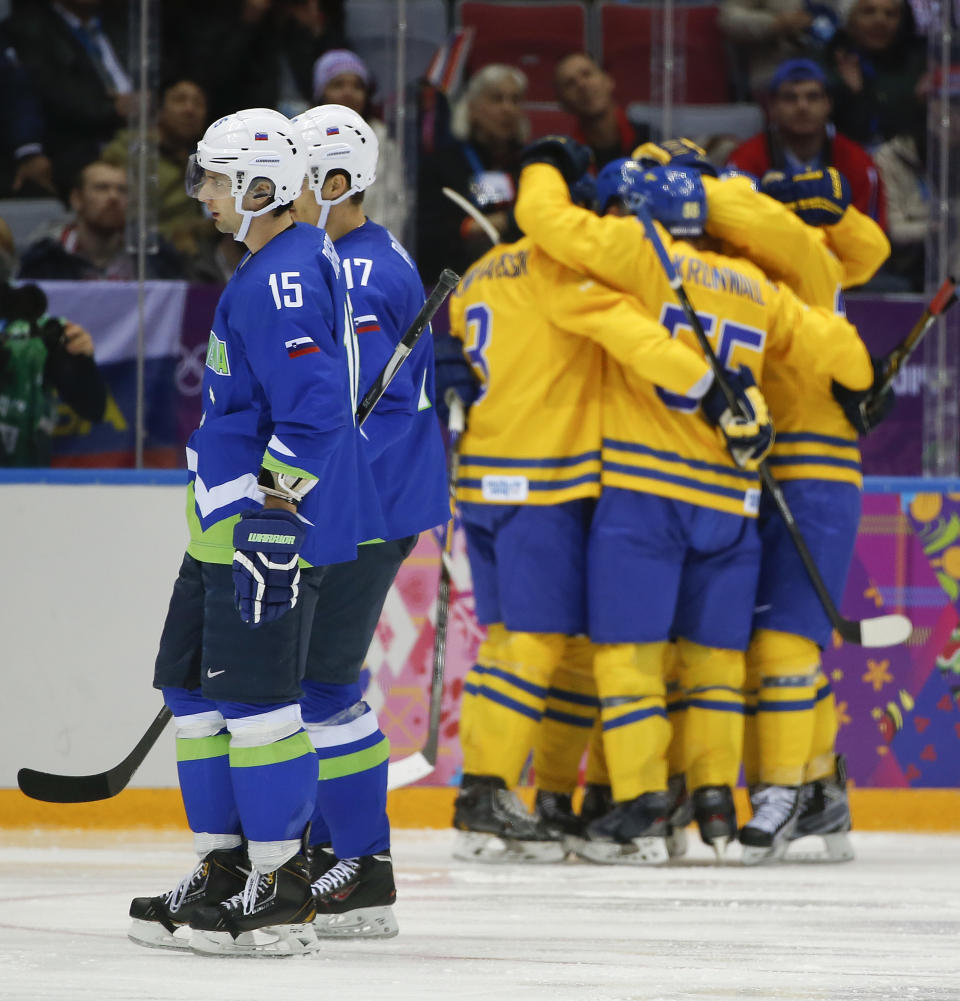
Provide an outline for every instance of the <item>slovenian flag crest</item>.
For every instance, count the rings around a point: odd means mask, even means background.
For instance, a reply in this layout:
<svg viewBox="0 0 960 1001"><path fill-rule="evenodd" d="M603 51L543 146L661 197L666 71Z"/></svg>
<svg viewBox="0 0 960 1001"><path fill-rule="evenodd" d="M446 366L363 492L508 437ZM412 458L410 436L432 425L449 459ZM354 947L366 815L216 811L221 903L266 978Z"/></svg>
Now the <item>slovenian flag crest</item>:
<svg viewBox="0 0 960 1001"><path fill-rule="evenodd" d="M268 141L268 134L265 132L255 132L255 141Z"/></svg>
<svg viewBox="0 0 960 1001"><path fill-rule="evenodd" d="M326 128L326 135L329 136L335 135L339 135L339 128L335 126L330 126Z"/></svg>
<svg viewBox="0 0 960 1001"><path fill-rule="evenodd" d="M320 348L316 344L310 337L306 335L289 340L285 342L285 347L290 358L295 358L307 354L319 352Z"/></svg>

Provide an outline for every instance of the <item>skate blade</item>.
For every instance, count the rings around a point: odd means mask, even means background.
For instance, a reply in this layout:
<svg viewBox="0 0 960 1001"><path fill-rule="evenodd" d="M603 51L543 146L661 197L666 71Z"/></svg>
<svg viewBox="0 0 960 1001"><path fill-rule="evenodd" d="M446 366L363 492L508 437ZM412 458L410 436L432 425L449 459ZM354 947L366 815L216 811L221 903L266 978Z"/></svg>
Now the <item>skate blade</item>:
<svg viewBox="0 0 960 1001"><path fill-rule="evenodd" d="M518 841L511 839L504 839L490 833L458 831L452 854L454 858L465 861L497 864L516 863L532 864L553 863L563 861L566 855L566 848L558 841Z"/></svg>
<svg viewBox="0 0 960 1001"><path fill-rule="evenodd" d="M712 847L717 862L722 862L730 840L726 835L718 835L712 839L710 847Z"/></svg>
<svg viewBox="0 0 960 1001"><path fill-rule="evenodd" d="M577 851L578 856L588 861L600 864L650 866L659 865L667 861L669 856L665 837L635 838L627 843L597 841L584 839Z"/></svg>
<svg viewBox="0 0 960 1001"><path fill-rule="evenodd" d="M785 840L766 847L743 845L741 853L741 864L747 866L770 864L782 861L785 855L788 844Z"/></svg>
<svg viewBox="0 0 960 1001"><path fill-rule="evenodd" d="M316 951L321 946L312 923L270 926L242 933L235 939L227 932L221 932L193 929L190 938L190 949L198 955L247 958L286 958Z"/></svg>
<svg viewBox="0 0 960 1001"><path fill-rule="evenodd" d="M391 906L360 908L340 914L318 914L314 922L314 929L318 938L337 938L341 939L360 938L393 938L399 933L399 927Z"/></svg>
<svg viewBox="0 0 960 1001"><path fill-rule="evenodd" d="M666 843L668 855L670 859L682 858L686 855L688 848L687 834L686 827L675 827L666 835Z"/></svg>
<svg viewBox="0 0 960 1001"><path fill-rule="evenodd" d="M139 919L133 919L127 937L136 944L144 947L180 951L189 951L190 945L190 928L185 925L178 927L173 934L157 922L148 921Z"/></svg>
<svg viewBox="0 0 960 1001"><path fill-rule="evenodd" d="M855 859L855 854L847 832L836 832L828 834L811 834L792 841L790 849L786 856L786 861L799 863L828 864L847 862ZM822 850L817 851L814 847L818 838L822 843Z"/></svg>

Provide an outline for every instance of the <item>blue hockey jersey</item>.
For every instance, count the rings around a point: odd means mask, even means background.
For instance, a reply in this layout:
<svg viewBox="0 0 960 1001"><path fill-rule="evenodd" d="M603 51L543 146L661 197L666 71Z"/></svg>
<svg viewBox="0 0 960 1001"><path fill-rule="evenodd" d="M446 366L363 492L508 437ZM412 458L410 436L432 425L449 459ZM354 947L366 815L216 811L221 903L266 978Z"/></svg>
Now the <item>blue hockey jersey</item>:
<svg viewBox="0 0 960 1001"><path fill-rule="evenodd" d="M374 488L355 421L359 367L345 284L338 256L326 234L309 225L299 224L277 235L258 252L244 257L220 298L210 336L202 387L203 415L188 443L190 554L204 562L230 563L233 555L232 528L242 511L260 507L264 498L256 483L260 465L320 480L299 506L299 515L310 527L301 557L313 565L348 561L356 557L356 544L383 531L378 505L373 515L368 503Z"/></svg>
<svg viewBox="0 0 960 1001"><path fill-rule="evenodd" d="M426 330L363 425L363 434L386 526L385 539L402 538L446 522L450 513L446 481L444 446L434 406L434 357L431 331ZM361 399L372 385L424 302L424 291L414 262L387 229L369 220L334 243L342 262L353 310L359 346Z"/></svg>

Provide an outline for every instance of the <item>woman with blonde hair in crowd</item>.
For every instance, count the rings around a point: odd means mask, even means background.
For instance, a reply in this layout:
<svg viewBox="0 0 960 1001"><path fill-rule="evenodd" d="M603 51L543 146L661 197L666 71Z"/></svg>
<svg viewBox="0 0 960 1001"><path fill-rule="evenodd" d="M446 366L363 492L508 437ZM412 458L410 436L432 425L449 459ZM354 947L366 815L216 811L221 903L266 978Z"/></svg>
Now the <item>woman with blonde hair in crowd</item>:
<svg viewBox="0 0 960 1001"><path fill-rule="evenodd" d="M521 70L501 64L488 64L471 77L461 98L452 108L451 138L421 160L418 183L417 258L424 281L432 282L444 266L462 272L490 247L491 237L473 217L443 195L443 187L450 188L471 203L507 243L520 237L512 213L519 170L519 155L529 135L529 123L522 106L528 82Z"/></svg>

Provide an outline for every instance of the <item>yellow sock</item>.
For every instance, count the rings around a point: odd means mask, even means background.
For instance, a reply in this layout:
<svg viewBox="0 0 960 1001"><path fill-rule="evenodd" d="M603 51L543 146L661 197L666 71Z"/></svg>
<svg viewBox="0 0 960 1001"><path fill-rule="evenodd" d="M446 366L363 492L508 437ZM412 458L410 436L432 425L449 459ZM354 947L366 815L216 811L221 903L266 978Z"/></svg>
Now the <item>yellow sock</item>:
<svg viewBox="0 0 960 1001"><path fill-rule="evenodd" d="M684 753L688 789L692 791L703 786L734 786L738 778L743 746L743 713L744 653L739 651L705 647L680 638L677 642L681 684L686 693L686 711Z"/></svg>
<svg viewBox="0 0 960 1001"><path fill-rule="evenodd" d="M543 717L537 729L534 750L534 772L537 789L571 795L578 785L580 764L596 719L599 715L599 703L592 669L593 647L587 637L575 637L568 640L563 660L554 672L547 695Z"/></svg>
<svg viewBox="0 0 960 1001"><path fill-rule="evenodd" d="M837 713L835 697L828 679L822 670L818 673L815 700L813 736L809 759L804 774L804 780L808 782L834 776L836 769L835 744L839 727L839 718Z"/></svg>
<svg viewBox="0 0 960 1001"><path fill-rule="evenodd" d="M665 706L664 660L668 643L644 644L597 644L594 665L598 692L600 696L603 731L603 746L615 801L627 801L649 791L664 791L667 786L667 769L666 754L671 734Z"/></svg>
<svg viewBox="0 0 960 1001"><path fill-rule="evenodd" d="M814 734L814 703L816 679L820 669L820 651L816 644L805 637L773 630L758 630L754 636L747 654L750 677L756 680L758 690L755 722L758 759L758 778L761 783L789 786L801 785L811 753Z"/></svg>

